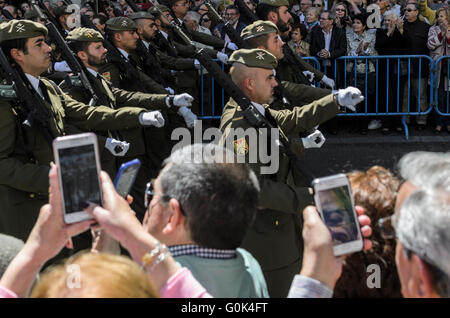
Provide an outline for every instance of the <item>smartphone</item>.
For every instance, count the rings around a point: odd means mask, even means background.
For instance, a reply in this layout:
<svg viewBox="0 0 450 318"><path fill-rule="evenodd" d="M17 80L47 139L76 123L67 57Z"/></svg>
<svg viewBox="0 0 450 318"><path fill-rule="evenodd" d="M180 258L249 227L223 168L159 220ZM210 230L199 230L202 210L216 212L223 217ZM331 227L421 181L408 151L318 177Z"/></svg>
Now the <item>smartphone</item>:
<svg viewBox="0 0 450 318"><path fill-rule="evenodd" d="M115 178L114 183L116 190L122 197L126 198L130 191L132 186L134 183L141 165L140 159L135 159L122 164L119 169L117 173Z"/></svg>
<svg viewBox="0 0 450 318"><path fill-rule="evenodd" d="M316 206L332 236L333 242L334 255L337 256L348 254L362 250L363 246L363 240L356 212L354 207L354 203L349 182L345 174L339 174L313 180L312 185L314 189L314 197Z"/></svg>
<svg viewBox="0 0 450 318"><path fill-rule="evenodd" d="M100 165L97 138L95 134L91 133L78 134L56 138L53 142L54 157L58 168L58 174L62 197L62 204L64 219L65 223L69 224L91 219L93 218L83 210L82 205L86 202L91 202L102 206L102 198L100 182Z"/></svg>

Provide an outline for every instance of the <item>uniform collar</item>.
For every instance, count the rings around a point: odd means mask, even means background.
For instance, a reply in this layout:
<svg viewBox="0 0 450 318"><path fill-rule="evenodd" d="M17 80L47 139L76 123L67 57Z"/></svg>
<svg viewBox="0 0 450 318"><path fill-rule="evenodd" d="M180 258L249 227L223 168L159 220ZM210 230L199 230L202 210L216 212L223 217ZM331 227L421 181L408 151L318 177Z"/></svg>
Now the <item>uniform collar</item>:
<svg viewBox="0 0 450 318"><path fill-rule="evenodd" d="M122 49L121 48L117 48L122 55L123 55L128 62L129 59L129 53L128 53Z"/></svg>
<svg viewBox="0 0 450 318"><path fill-rule="evenodd" d="M166 40L168 39L168 34L165 32L161 30L159 30L162 35L163 35Z"/></svg>
<svg viewBox="0 0 450 318"><path fill-rule="evenodd" d="M99 73L94 70L88 67L85 68L88 70L96 79L98 75L98 74Z"/></svg>
<svg viewBox="0 0 450 318"><path fill-rule="evenodd" d="M145 46L147 49L148 51L150 43L144 40L142 40L142 42Z"/></svg>
<svg viewBox="0 0 450 318"><path fill-rule="evenodd" d="M34 89L42 96L42 93L39 87L40 79L40 77L37 78L29 74L25 73L26 76L29 81Z"/></svg>
<svg viewBox="0 0 450 318"><path fill-rule="evenodd" d="M258 103L251 101L253 102L251 102L262 115L265 116L265 108L262 104L258 104Z"/></svg>

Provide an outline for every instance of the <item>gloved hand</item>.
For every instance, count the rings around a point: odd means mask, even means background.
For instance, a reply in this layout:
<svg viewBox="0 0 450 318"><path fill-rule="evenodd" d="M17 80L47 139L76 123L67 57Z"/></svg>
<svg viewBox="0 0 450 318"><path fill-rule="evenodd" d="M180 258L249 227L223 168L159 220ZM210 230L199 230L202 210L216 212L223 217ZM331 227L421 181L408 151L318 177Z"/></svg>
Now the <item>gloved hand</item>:
<svg viewBox="0 0 450 318"><path fill-rule="evenodd" d="M324 136L319 130L315 130L313 133L303 138L302 139L303 145L305 149L310 148L319 148L323 145L325 141L325 137Z"/></svg>
<svg viewBox="0 0 450 318"><path fill-rule="evenodd" d="M335 91L333 93L336 97L337 101L340 106L343 106L348 108L353 111L356 111L355 105L356 105L364 100L364 97L359 89L349 86L349 87Z"/></svg>
<svg viewBox="0 0 450 318"><path fill-rule="evenodd" d="M120 156L118 157L124 156L127 152L129 148L130 144L128 142L124 141L117 140L112 138L107 138L105 145L105 148L109 150L114 156Z"/></svg>
<svg viewBox="0 0 450 318"><path fill-rule="evenodd" d="M169 92L170 94L174 94L174 90L170 87L166 87L165 90Z"/></svg>
<svg viewBox="0 0 450 318"><path fill-rule="evenodd" d="M166 99L166 104L169 108L173 106L181 107L185 106L188 107L192 106L192 102L194 99L192 96L186 93L182 93L182 94L168 96Z"/></svg>
<svg viewBox="0 0 450 318"><path fill-rule="evenodd" d="M54 70L60 72L72 72L72 71L68 65L66 61L62 61L60 62L55 62L54 65Z"/></svg>
<svg viewBox="0 0 450 318"><path fill-rule="evenodd" d="M195 120L197 120L197 116L189 109L186 107L180 107L178 111L178 114L182 116L188 128L193 128L195 124Z"/></svg>
<svg viewBox="0 0 450 318"><path fill-rule="evenodd" d="M314 78L314 73L313 73L310 71L306 71L308 70L302 72L308 80L310 82L312 82Z"/></svg>
<svg viewBox="0 0 450 318"><path fill-rule="evenodd" d="M238 50L238 48L236 44L232 42L228 42L230 43L227 43L227 48L234 51L237 50Z"/></svg>
<svg viewBox="0 0 450 318"><path fill-rule="evenodd" d="M334 89L335 85L335 83L333 79L331 79L324 75L321 81L321 82L327 86L332 89Z"/></svg>
<svg viewBox="0 0 450 318"><path fill-rule="evenodd" d="M194 66L196 69L200 69L201 67L201 66L200 62L196 59L194 61Z"/></svg>
<svg viewBox="0 0 450 318"><path fill-rule="evenodd" d="M224 64L228 64L228 56L225 54L221 52L218 52L217 55L217 59L218 59Z"/></svg>
<svg viewBox="0 0 450 318"><path fill-rule="evenodd" d="M139 117L139 121L141 125L146 126L152 126L157 127L159 128L164 126L165 122L161 112L157 111L152 111L148 112L144 112L140 113Z"/></svg>

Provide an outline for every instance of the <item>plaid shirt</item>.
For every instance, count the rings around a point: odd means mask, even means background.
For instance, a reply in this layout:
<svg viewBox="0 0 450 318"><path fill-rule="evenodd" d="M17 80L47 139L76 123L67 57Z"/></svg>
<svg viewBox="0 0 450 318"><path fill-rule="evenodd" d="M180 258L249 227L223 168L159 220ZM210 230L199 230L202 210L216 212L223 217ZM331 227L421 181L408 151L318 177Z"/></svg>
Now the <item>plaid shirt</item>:
<svg viewBox="0 0 450 318"><path fill-rule="evenodd" d="M180 245L170 246L169 249L172 256L174 257L186 255L193 255L201 258L218 259L232 259L237 257L236 249L226 249L222 250L210 248L203 247L196 245L190 244L185 245Z"/></svg>

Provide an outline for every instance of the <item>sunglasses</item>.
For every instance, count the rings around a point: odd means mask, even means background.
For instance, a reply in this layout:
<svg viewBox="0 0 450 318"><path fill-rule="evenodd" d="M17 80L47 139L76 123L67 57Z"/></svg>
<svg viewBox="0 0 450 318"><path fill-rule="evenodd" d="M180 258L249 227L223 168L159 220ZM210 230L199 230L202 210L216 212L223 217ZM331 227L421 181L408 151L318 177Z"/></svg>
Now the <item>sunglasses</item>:
<svg viewBox="0 0 450 318"><path fill-rule="evenodd" d="M202 22L209 22L211 20L209 19L202 19Z"/></svg>
<svg viewBox="0 0 450 318"><path fill-rule="evenodd" d="M322 5L320 4L313 4L313 7L322 7Z"/></svg>
<svg viewBox="0 0 450 318"><path fill-rule="evenodd" d="M144 202L145 208L148 208L149 205L155 195L159 195L164 201L168 201L172 198L170 196L162 193L154 192L154 188L152 182L148 182L146 186L145 194L144 198Z"/></svg>
<svg viewBox="0 0 450 318"><path fill-rule="evenodd" d="M405 11L409 12L416 11L415 9L406 9Z"/></svg>

